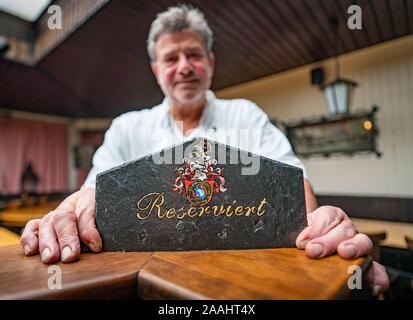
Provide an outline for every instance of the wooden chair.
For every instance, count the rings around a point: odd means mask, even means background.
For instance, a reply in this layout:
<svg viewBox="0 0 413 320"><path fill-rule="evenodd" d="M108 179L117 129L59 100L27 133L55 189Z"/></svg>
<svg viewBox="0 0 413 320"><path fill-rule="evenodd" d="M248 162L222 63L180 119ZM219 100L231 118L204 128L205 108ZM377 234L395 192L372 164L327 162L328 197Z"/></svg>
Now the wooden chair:
<svg viewBox="0 0 413 320"><path fill-rule="evenodd" d="M388 234L384 231L379 231L377 232L367 233L368 237L369 236L373 243L373 248L370 254L375 261L380 261L380 242L385 239L386 239L387 235Z"/></svg>
<svg viewBox="0 0 413 320"><path fill-rule="evenodd" d="M16 234L6 229L7 228L0 227L0 247L2 246L6 246L20 243L20 237Z"/></svg>
<svg viewBox="0 0 413 320"><path fill-rule="evenodd" d="M405 236L405 240L407 244L408 249L412 251L413 251L413 238L409 237L410 236Z"/></svg>
<svg viewBox="0 0 413 320"><path fill-rule="evenodd" d="M16 209L22 206L23 202L21 199L17 198L12 200L7 201L5 206L4 209L4 210L11 209Z"/></svg>

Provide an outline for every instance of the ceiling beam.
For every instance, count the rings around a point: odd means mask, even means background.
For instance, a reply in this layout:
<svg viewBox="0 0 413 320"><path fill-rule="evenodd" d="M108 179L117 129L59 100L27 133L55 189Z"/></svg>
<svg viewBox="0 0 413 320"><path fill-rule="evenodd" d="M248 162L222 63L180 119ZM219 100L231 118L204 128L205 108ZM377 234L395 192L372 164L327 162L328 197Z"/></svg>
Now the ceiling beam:
<svg viewBox="0 0 413 320"><path fill-rule="evenodd" d="M34 37L34 33L33 24L29 22L17 17L4 12L0 10L0 33L15 38L22 40L29 41L33 41Z"/></svg>
<svg viewBox="0 0 413 320"><path fill-rule="evenodd" d="M34 23L30 23L18 18L0 11L0 33L8 39L10 44L10 49L3 58L11 61L26 64L24 65L34 66L77 30L92 16L111 0L92 0L84 1L74 0L70 1L64 0L58 0L51 3L60 7L62 11L62 29L50 29L48 26L48 21L51 16L46 9L38 20ZM13 50L16 44L23 49Z"/></svg>

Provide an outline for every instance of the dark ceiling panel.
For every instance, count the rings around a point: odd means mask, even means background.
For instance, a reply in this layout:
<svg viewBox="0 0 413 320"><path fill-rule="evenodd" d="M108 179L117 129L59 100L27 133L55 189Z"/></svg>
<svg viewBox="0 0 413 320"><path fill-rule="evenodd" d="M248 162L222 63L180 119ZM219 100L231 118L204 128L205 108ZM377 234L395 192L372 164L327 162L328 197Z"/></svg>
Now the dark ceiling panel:
<svg viewBox="0 0 413 320"><path fill-rule="evenodd" d="M234 3L234 1L225 0L219 3L220 9L217 5L213 10L221 10L223 17L231 25L231 29L235 26L244 30L242 35L245 40L244 43L252 43L256 52L261 54L268 66L272 70L280 70L282 62L274 58L277 49L275 49L271 42L267 41L268 37L265 32L260 23L253 14L249 13L247 9L240 2Z"/></svg>
<svg viewBox="0 0 413 320"><path fill-rule="evenodd" d="M112 0L100 10L34 67L29 67L0 59L0 107L74 117L113 117L127 111L150 107L162 101L162 94L151 71L146 50L146 39L150 24L158 12L182 1L168 0ZM217 90L256 79L354 50L413 33L413 1L409 0L252 0L193 0L189 2L203 10L213 30L215 40L213 48L216 60L216 66L212 89ZM350 30L347 26L347 7L353 4L360 5L363 13L363 30ZM330 18L337 18L339 22L337 33L332 26ZM39 20L43 27L46 21L44 17Z"/></svg>
<svg viewBox="0 0 413 320"><path fill-rule="evenodd" d="M300 63L300 58L293 49L292 50L274 30L271 20L265 12L262 6L263 2L255 1L254 2L248 1L243 1L238 4L251 15L251 12L254 12L253 17L255 18L253 23L257 24L264 36L264 41L269 47L272 51L271 56L282 64L281 70L286 66L292 66L296 65Z"/></svg>
<svg viewBox="0 0 413 320"><path fill-rule="evenodd" d="M0 30L5 34L19 39L32 41L34 33L31 23L15 16L4 12L0 11Z"/></svg>
<svg viewBox="0 0 413 320"><path fill-rule="evenodd" d="M326 55L319 41L311 35L308 28L302 22L294 7L289 2L283 1L272 1L274 7L278 12L285 25L288 29L291 34L295 35L295 41L301 45L305 50L305 54L313 60L320 60L327 56Z"/></svg>
<svg viewBox="0 0 413 320"><path fill-rule="evenodd" d="M364 47L371 45L368 36L365 31L367 29L363 28L361 29L363 30L354 29L356 30L351 30L348 28L347 21L351 14L347 13L349 7L355 3L355 1L353 0L340 0L342 1L336 3L339 7L342 14L343 20L342 18L341 22L348 33L354 36L357 46L361 48Z"/></svg>
<svg viewBox="0 0 413 320"><path fill-rule="evenodd" d="M369 0L377 16L378 23L378 27L379 27L383 36L384 41L392 39L396 36L392 15L389 9L388 1L384 0Z"/></svg>
<svg viewBox="0 0 413 320"><path fill-rule="evenodd" d="M376 17L369 3L369 0L359 0L355 3L361 7L363 15L362 23L363 27L363 32L365 32L366 36L368 39L370 44L378 43L378 42L382 41L382 38L380 32L378 28Z"/></svg>
<svg viewBox="0 0 413 320"><path fill-rule="evenodd" d="M204 11L214 32L215 37L222 35L227 38L231 38L231 46L235 45L241 48L246 57L250 57L247 61L252 59L257 60L253 63L260 66L262 71L274 68L274 60L265 53L262 49L263 43L257 39L257 35L250 30L250 26L239 17L226 9L220 9L216 2L208 2L199 0L201 1L193 1L200 9ZM218 4L222 5L226 2L223 1Z"/></svg>
<svg viewBox="0 0 413 320"><path fill-rule="evenodd" d="M285 3L290 6L297 18L298 23L302 25L299 27L311 34L312 41L315 41L322 52L322 57L335 55L334 47L329 37L325 37L325 30L314 14L308 1L295 0L292 0Z"/></svg>
<svg viewBox="0 0 413 320"><path fill-rule="evenodd" d="M140 10L133 9L132 1L111 1L105 8L100 11L89 21L51 54L38 65L57 78L60 78L64 86L71 88L76 96L85 97L88 103L95 106L101 116L113 113L118 114L134 108L144 108L152 105L155 99L161 102L162 96L151 73L145 48L145 35L149 29L149 25L153 17L146 14L151 8L141 1ZM71 53L70 57L66 56L69 51ZM147 92L153 92L149 97Z"/></svg>
<svg viewBox="0 0 413 320"><path fill-rule="evenodd" d="M409 26L408 22L408 18L405 13L400 15L397 13L405 11L405 7L404 0L392 0L388 2L388 3L391 14L392 20L394 24L395 32L397 36L403 36L407 34ZM407 14L407 9L406 12Z"/></svg>
<svg viewBox="0 0 413 320"><path fill-rule="evenodd" d="M319 0L322 2L325 9L326 15L329 19L336 18L338 22L338 31L336 31L331 25L331 21L328 28L328 32L332 33L334 38L336 33L338 32L338 36L345 42L346 48L350 51L356 50L360 48L354 35L347 27L347 9L343 10L343 9L337 1L325 0ZM338 51L341 52L343 51L343 47L338 46Z"/></svg>
<svg viewBox="0 0 413 320"><path fill-rule="evenodd" d="M61 87L46 75L33 68L10 62L0 60L0 91L1 107L10 109L51 114L70 117L74 114L84 117L88 117L92 116L88 109L76 99L67 93L66 89Z"/></svg>
<svg viewBox="0 0 413 320"><path fill-rule="evenodd" d="M409 33L413 33L413 1L404 0L406 18L409 23Z"/></svg>
<svg viewBox="0 0 413 320"><path fill-rule="evenodd" d="M287 43L302 57L302 64L308 63L309 60L313 59L312 55L314 54L302 40L301 35L297 34L293 27L291 22L287 20L287 18L282 15L279 8L277 6L275 1L266 0L262 2L264 6L265 4L265 9L270 16L274 27L274 31L277 31L280 37L284 38Z"/></svg>

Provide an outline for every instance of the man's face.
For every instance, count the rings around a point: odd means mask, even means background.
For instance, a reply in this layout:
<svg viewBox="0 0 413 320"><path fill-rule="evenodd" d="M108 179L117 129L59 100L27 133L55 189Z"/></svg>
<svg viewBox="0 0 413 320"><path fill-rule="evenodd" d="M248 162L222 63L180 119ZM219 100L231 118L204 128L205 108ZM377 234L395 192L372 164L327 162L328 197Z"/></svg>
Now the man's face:
<svg viewBox="0 0 413 320"><path fill-rule="evenodd" d="M201 37L196 31L185 29L175 33L164 33L159 36L155 46L156 58L156 62L152 65L152 69L163 92L168 99L172 99L174 103L194 103L203 101L205 98L205 92L210 87L213 74L214 62L214 57L212 53L208 56Z"/></svg>

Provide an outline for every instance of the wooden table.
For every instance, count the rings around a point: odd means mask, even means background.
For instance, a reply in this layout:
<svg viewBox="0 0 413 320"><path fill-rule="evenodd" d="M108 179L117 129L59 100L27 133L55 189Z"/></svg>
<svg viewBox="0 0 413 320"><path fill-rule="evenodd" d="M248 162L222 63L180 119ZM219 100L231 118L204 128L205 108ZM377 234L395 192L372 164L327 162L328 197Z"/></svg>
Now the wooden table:
<svg viewBox="0 0 413 320"><path fill-rule="evenodd" d="M367 219L351 218L352 221L355 225L358 231L362 233L366 233L368 235L372 235L380 233L386 233L386 238L379 243L384 246L389 246L401 248L407 248L408 246L407 242L405 238L407 237L413 238L413 223L405 223L389 221Z"/></svg>
<svg viewBox="0 0 413 320"><path fill-rule="evenodd" d="M8 230L2 227L0 227L0 246L5 246L15 244L20 244L20 236L19 236L15 233Z"/></svg>
<svg viewBox="0 0 413 320"><path fill-rule="evenodd" d="M22 207L14 208L7 209L1 212L0 213L0 222L6 226L17 227L24 227L29 220L42 218L44 215L57 208L57 206L61 203L61 199L57 201L53 201L42 204Z"/></svg>
<svg viewBox="0 0 413 320"><path fill-rule="evenodd" d="M25 257L19 245L0 247L0 299L169 299L339 299L348 297L353 290L348 289L347 280L352 274L348 272L350 266L359 266L364 273L370 266L372 260L369 256L353 260L345 260L336 255L318 260L307 257L304 251L295 248L283 249L179 252L123 252L82 253L80 259L74 263L64 264L60 262L48 265L43 264L38 256ZM49 289L50 285L57 274L57 269L61 275L61 288Z"/></svg>

